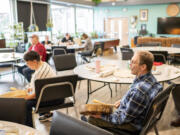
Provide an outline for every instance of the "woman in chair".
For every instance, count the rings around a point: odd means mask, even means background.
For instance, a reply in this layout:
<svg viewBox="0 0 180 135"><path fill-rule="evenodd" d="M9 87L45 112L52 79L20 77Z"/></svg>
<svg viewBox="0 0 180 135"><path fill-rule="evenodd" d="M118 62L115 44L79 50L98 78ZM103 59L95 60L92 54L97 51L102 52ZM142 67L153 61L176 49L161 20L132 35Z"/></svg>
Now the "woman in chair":
<svg viewBox="0 0 180 135"><path fill-rule="evenodd" d="M89 62L86 57L87 56L91 56L93 51L93 47L92 42L90 37L88 37L88 35L84 33L82 35L82 39L85 40L84 47L85 45L84 50L84 51L80 53L79 53L84 61L88 63Z"/></svg>

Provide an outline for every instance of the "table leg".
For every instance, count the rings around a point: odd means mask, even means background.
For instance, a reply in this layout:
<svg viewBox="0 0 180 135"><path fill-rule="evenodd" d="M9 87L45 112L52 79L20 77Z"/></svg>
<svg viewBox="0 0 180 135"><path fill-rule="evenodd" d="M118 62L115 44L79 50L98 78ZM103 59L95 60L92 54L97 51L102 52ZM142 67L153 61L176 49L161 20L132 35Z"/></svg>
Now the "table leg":
<svg viewBox="0 0 180 135"><path fill-rule="evenodd" d="M109 88L111 93L111 99L112 97L112 89L110 85L110 83L108 83Z"/></svg>
<svg viewBox="0 0 180 135"><path fill-rule="evenodd" d="M90 88L90 80L87 80L87 97L86 104L87 104L89 100Z"/></svg>
<svg viewBox="0 0 180 135"><path fill-rule="evenodd" d="M115 52L117 52L117 48L118 47L114 46Z"/></svg>

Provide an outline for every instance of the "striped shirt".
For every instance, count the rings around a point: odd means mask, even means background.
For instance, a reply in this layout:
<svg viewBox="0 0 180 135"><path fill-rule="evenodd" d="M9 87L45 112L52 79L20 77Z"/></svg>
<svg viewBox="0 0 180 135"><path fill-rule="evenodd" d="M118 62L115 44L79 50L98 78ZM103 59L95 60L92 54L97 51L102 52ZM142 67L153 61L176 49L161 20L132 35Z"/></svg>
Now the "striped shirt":
<svg viewBox="0 0 180 135"><path fill-rule="evenodd" d="M44 63L38 68L40 69L36 70L32 76L30 84L30 88L32 88L32 93L35 93L35 80L40 79L52 77L55 77L56 75L55 71L50 67L51 66L46 63L46 62L42 62Z"/></svg>
<svg viewBox="0 0 180 135"><path fill-rule="evenodd" d="M103 119L110 122L114 124L119 124L128 123L132 125L138 129L138 130L142 129L143 123L148 109L151 102L158 93L159 92L163 89L162 85L160 85L151 73L146 73L148 74L143 75L138 78L135 79L133 83L130 87L130 89L123 97L117 110L113 113L107 116L108 115L102 115L102 119Z"/></svg>

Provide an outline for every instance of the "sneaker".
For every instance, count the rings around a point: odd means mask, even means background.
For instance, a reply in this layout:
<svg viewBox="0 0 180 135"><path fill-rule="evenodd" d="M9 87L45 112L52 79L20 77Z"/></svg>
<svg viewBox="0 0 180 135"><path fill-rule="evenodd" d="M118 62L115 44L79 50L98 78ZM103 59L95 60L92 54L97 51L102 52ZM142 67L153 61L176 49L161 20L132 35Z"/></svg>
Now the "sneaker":
<svg viewBox="0 0 180 135"><path fill-rule="evenodd" d="M53 113L47 113L39 117L39 121L44 122L45 121L49 121L53 115Z"/></svg>
<svg viewBox="0 0 180 135"><path fill-rule="evenodd" d="M88 121L86 116L82 115L81 118L81 120L87 122Z"/></svg>

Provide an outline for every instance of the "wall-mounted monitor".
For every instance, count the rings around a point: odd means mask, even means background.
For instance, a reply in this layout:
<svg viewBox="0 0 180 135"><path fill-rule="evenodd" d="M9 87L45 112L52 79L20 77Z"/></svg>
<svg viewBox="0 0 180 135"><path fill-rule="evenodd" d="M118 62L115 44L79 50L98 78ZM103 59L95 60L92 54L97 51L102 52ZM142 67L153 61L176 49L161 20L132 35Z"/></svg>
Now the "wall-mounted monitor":
<svg viewBox="0 0 180 135"><path fill-rule="evenodd" d="M157 34L169 34L180 35L180 17L166 17L164 18L158 18L157 23Z"/></svg>

